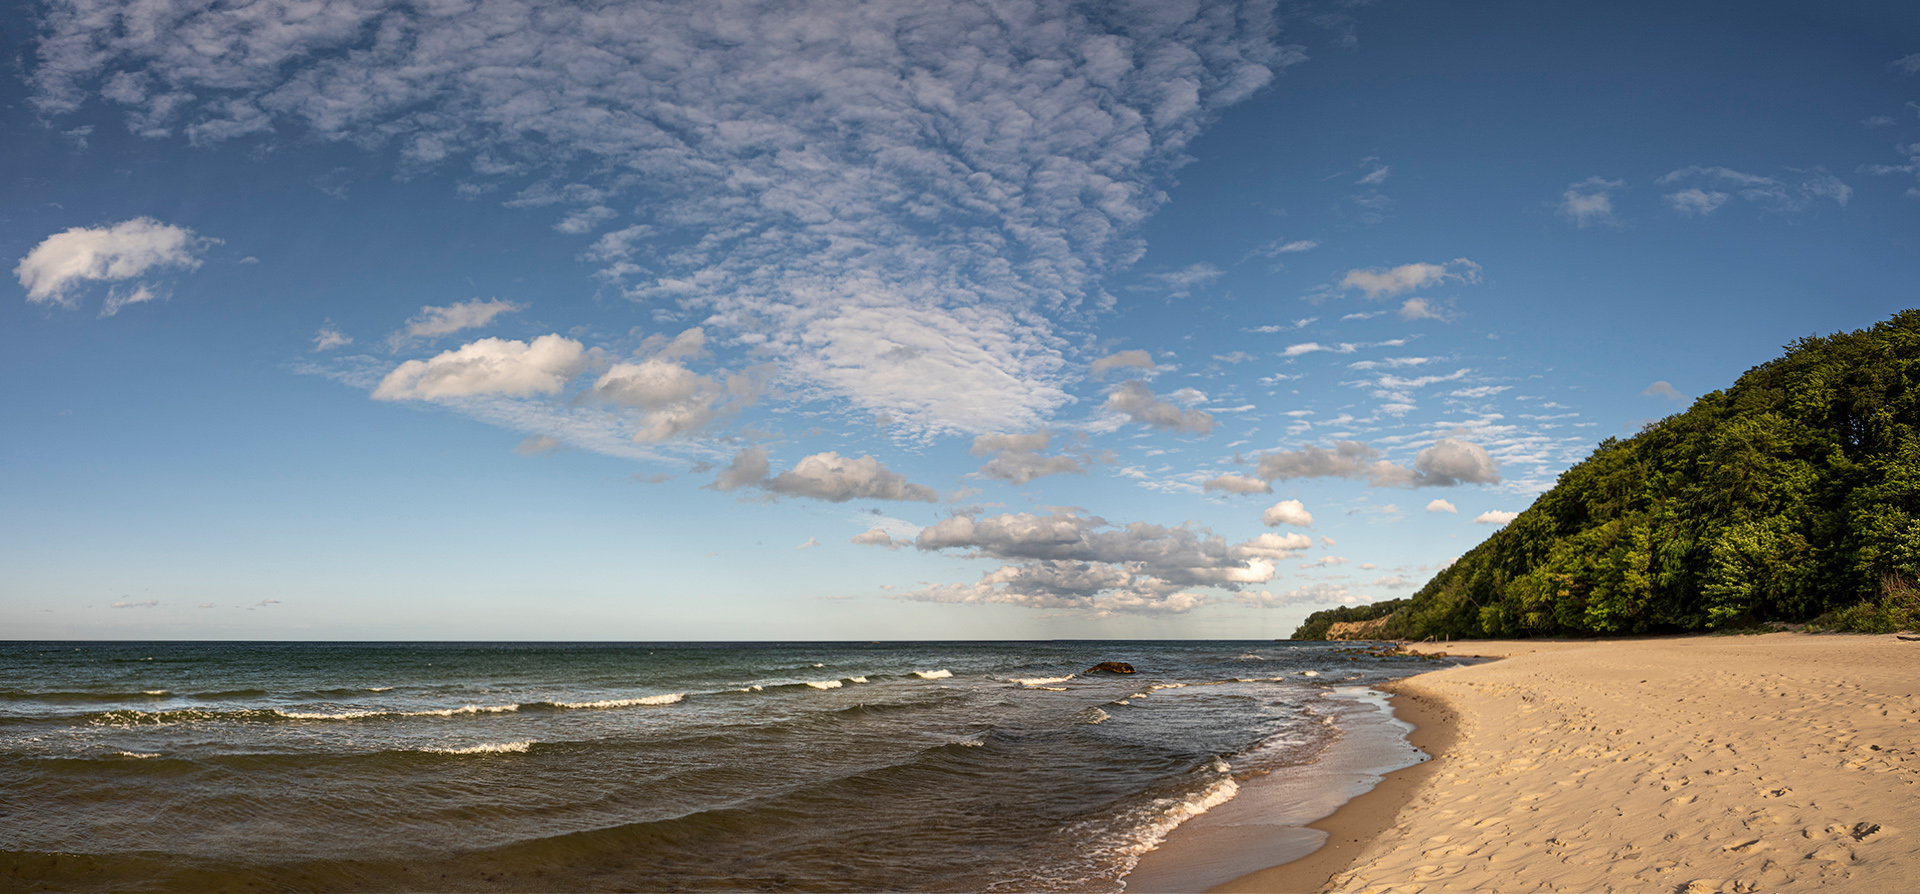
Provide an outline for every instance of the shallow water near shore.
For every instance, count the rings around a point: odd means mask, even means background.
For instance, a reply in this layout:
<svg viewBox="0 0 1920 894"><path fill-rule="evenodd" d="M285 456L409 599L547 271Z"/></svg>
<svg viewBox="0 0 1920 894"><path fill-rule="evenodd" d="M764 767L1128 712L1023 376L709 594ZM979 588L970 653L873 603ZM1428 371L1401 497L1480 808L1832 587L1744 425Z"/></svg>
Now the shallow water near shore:
<svg viewBox="0 0 1920 894"><path fill-rule="evenodd" d="M1311 762L1338 732L1322 693L1399 678L1432 667L1416 659L1378 657L1320 642L1107 642L634 644L0 643L0 863L7 878L66 889L183 890L264 885L311 889L986 890L1117 891L1140 856L1180 823L1231 801L1242 785L1276 769ZM1132 662L1133 676L1083 673L1106 659Z"/></svg>

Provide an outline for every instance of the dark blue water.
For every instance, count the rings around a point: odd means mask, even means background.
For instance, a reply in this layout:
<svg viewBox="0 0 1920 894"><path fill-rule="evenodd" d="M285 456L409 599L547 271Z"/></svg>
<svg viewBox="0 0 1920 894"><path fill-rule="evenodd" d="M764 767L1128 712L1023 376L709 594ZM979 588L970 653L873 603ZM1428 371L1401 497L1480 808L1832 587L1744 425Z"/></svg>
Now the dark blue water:
<svg viewBox="0 0 1920 894"><path fill-rule="evenodd" d="M1180 821L1232 796L1239 778L1310 759L1336 732L1315 708L1330 685L1366 685L1423 670L1420 664L1356 654L1330 643L1107 642L634 644L0 643L0 878L63 889L186 890L259 887L322 890L1118 890L1135 859ZM1132 676L1084 673L1106 659L1133 663Z"/></svg>

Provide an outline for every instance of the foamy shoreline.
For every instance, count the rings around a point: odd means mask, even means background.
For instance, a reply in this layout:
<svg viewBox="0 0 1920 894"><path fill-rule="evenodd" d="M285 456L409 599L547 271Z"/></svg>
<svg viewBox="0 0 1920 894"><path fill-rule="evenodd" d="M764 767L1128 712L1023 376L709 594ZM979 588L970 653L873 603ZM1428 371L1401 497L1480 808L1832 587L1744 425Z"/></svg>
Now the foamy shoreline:
<svg viewBox="0 0 1920 894"><path fill-rule="evenodd" d="M1472 642L1470 652L1507 660L1423 674L1391 686L1406 697L1398 704L1425 710L1429 730L1455 714L1455 741L1433 761L1399 775L1417 777L1393 803L1380 804L1395 778L1328 818L1335 827L1352 811L1394 817L1354 844L1351 864L1301 872L1314 858L1248 875L1215 890L1360 892L1375 894L1450 891L1641 891L1902 890L1920 852L1920 679L1920 644L1886 636L1780 635L1561 642ZM1429 649L1464 650L1459 643Z"/></svg>

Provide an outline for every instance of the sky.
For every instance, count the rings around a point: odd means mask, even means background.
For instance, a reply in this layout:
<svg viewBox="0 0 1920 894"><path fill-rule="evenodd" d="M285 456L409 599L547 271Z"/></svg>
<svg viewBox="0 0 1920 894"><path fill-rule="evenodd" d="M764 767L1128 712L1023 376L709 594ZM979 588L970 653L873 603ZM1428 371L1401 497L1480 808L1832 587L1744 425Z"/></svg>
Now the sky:
<svg viewBox="0 0 1920 894"><path fill-rule="evenodd" d="M12 279L1 286L0 638L531 640L1281 638L1314 610L1406 596L1521 511L1604 439L1629 437L1808 336L1864 328L1920 301L1920 8L1892 3L937 2L702 2L51 0L0 11L0 248Z"/></svg>

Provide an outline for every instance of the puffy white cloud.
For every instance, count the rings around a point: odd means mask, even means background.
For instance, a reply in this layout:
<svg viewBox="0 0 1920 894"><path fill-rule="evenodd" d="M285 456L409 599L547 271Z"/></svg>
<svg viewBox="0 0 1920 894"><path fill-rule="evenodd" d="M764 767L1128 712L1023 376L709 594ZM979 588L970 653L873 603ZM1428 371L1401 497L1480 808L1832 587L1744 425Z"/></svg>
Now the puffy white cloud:
<svg viewBox="0 0 1920 894"><path fill-rule="evenodd" d="M1558 207L1559 212L1582 228L1592 225L1618 226L1620 222L1615 213L1611 194L1626 187L1625 180L1608 180L1595 176L1568 186Z"/></svg>
<svg viewBox="0 0 1920 894"><path fill-rule="evenodd" d="M1461 257L1443 264L1414 263L1386 269L1355 269L1348 271L1339 283L1341 289L1360 289L1368 299L1389 298L1414 290L1450 281L1475 283L1480 280L1480 265Z"/></svg>
<svg viewBox="0 0 1920 894"><path fill-rule="evenodd" d="M817 538L809 537L806 541L796 546L795 550L803 550L813 548L821 545Z"/></svg>
<svg viewBox="0 0 1920 894"><path fill-rule="evenodd" d="M890 550L896 550L912 545L913 541L909 539L896 539L884 528L876 526L860 534L854 535L849 542L859 545L879 546Z"/></svg>
<svg viewBox="0 0 1920 894"><path fill-rule="evenodd" d="M73 291L87 282L125 283L158 271L170 269L197 270L206 247L219 241L198 236L190 229L161 223L145 216L104 227L74 227L45 238L15 265L14 275L27 292L26 301L37 304L53 303L72 308L78 303ZM148 283L132 283L127 289L115 288L109 297L102 316L110 316L123 306L156 299L160 294Z"/></svg>
<svg viewBox="0 0 1920 894"><path fill-rule="evenodd" d="M1013 6L976 0L938 4L749 0L716 6L618 0L584 5L491 0L456 3L270 0L238 5L179 0L60 0L43 15L30 78L33 106L49 117L72 113L96 96L124 109L133 132L154 137L182 132L197 145L286 131L395 153L413 169L462 167L475 189L532 181L513 203L571 205L558 228L586 233L635 192L637 222L584 252L629 297L695 314L778 360L797 397L835 399L927 431L1001 431L1034 427L1067 401L1068 372L1048 313L1107 306L1100 279L1140 257L1139 227L1166 199L1165 180L1206 123L1306 56L1282 42L1271 2L1104 5L1051 0Z"/></svg>
<svg viewBox="0 0 1920 894"><path fill-rule="evenodd" d="M1417 475L1409 484L1416 487L1433 486L1447 487L1465 483L1493 484L1501 481L1496 464L1485 449L1476 444L1451 438L1441 438L1433 445L1417 453L1414 466Z"/></svg>
<svg viewBox="0 0 1920 894"><path fill-rule="evenodd" d="M1311 527L1314 522L1313 517L1300 500L1282 500L1264 511L1262 520L1266 526L1275 527L1286 525L1301 527Z"/></svg>
<svg viewBox="0 0 1920 894"><path fill-rule="evenodd" d="M1380 468L1393 469L1392 463L1375 459L1383 454L1360 441L1337 441L1331 450L1315 445L1309 445L1297 451L1279 451L1258 456L1255 472L1261 477L1270 480L1283 480L1299 478L1334 477L1356 478L1379 473Z"/></svg>
<svg viewBox="0 0 1920 894"><path fill-rule="evenodd" d="M1473 523L1480 524L1504 525L1509 523L1518 517L1518 513L1498 510L1488 510L1475 518Z"/></svg>
<svg viewBox="0 0 1920 894"><path fill-rule="evenodd" d="M1100 378L1112 370L1131 368L1138 368L1150 371L1156 367L1148 351L1140 349L1130 349L1121 351L1096 359L1090 366L1090 372L1096 378Z"/></svg>
<svg viewBox="0 0 1920 894"><path fill-rule="evenodd" d="M1159 400L1143 382L1130 380L1117 385L1109 391L1106 408L1126 414L1136 422L1167 430L1189 430L1201 435L1209 434L1214 424L1213 416L1205 411L1189 409L1185 410L1171 403Z"/></svg>
<svg viewBox="0 0 1920 894"><path fill-rule="evenodd" d="M1359 441L1337 441L1332 449L1311 445L1295 451L1280 451L1261 455L1256 461L1256 474L1269 480L1324 477L1367 478L1371 486L1453 486L1464 483L1497 483L1500 479L1495 463L1485 449L1476 444L1451 438L1442 438L1417 454L1411 469L1380 458L1381 452Z"/></svg>
<svg viewBox="0 0 1920 894"><path fill-rule="evenodd" d="M767 452L759 448L745 448L738 452L729 467L719 473L710 488L729 492L744 487L758 488L771 495L801 497L837 502L859 499L929 502L937 502L939 495L931 488L910 482L902 475L891 471L870 455L852 459L831 451L805 456L790 469L770 478Z"/></svg>
<svg viewBox="0 0 1920 894"><path fill-rule="evenodd" d="M1295 558L1300 551L1311 548L1313 544L1312 538L1305 534L1291 533L1284 535L1269 533L1264 533L1233 547L1232 554L1237 557L1258 557L1276 560Z"/></svg>
<svg viewBox="0 0 1920 894"><path fill-rule="evenodd" d="M1428 512L1441 512L1458 514L1457 506L1446 500L1436 498L1428 503L1424 510Z"/></svg>
<svg viewBox="0 0 1920 894"><path fill-rule="evenodd" d="M1660 397L1679 402L1685 402L1688 398L1670 383L1664 380L1660 380L1653 383L1641 392L1643 395Z"/></svg>
<svg viewBox="0 0 1920 894"><path fill-rule="evenodd" d="M1920 72L1920 53L1915 53L1901 58L1889 64L1889 67L1908 75L1913 75Z"/></svg>
<svg viewBox="0 0 1920 894"><path fill-rule="evenodd" d="M970 452L975 456L993 455L992 459L980 467L979 474L1018 485L1023 485L1036 478L1056 474L1085 474L1085 469L1078 458L1063 455L1047 456L1038 453L1049 445L1053 434L1045 430L1033 433L980 435L974 439Z"/></svg>
<svg viewBox="0 0 1920 894"><path fill-rule="evenodd" d="M523 310L523 306L497 299L484 301L476 299L447 306L423 306L418 314L408 320L403 330L394 337L394 345L402 345L408 339L432 339L467 329L485 326L501 314Z"/></svg>
<svg viewBox="0 0 1920 894"><path fill-rule="evenodd" d="M1224 474L1204 482L1202 487L1203 491L1221 491L1232 494L1272 493L1272 487L1265 479L1231 474Z"/></svg>
<svg viewBox="0 0 1920 894"><path fill-rule="evenodd" d="M1403 589L1415 586L1416 582L1398 575L1381 576L1373 581L1373 585L1389 589Z"/></svg>
<svg viewBox="0 0 1920 894"><path fill-rule="evenodd" d="M1413 297L1404 302L1398 313L1401 318L1409 321L1425 319L1429 319L1446 322L1449 318L1430 301L1421 297Z"/></svg>
<svg viewBox="0 0 1920 894"><path fill-rule="evenodd" d="M586 350L581 343L554 333L526 342L493 338L479 340L424 361L412 360L401 364L386 376L373 391L372 397L379 400L444 399L491 395L522 397L558 393L570 379L587 368Z"/></svg>
<svg viewBox="0 0 1920 894"><path fill-rule="evenodd" d="M967 550L967 557L998 559L1011 562L985 575L977 584L932 586L900 597L919 601L1020 604L1033 607L1081 609L1097 612L1184 612L1205 603L1205 596L1188 592L1197 586L1234 590L1273 579L1273 557L1308 546L1292 538L1269 534L1235 545L1202 529L1133 523L1117 527L1100 518L1058 512L1044 516L1023 512L984 517L954 516L921 530L915 545L923 551Z"/></svg>

